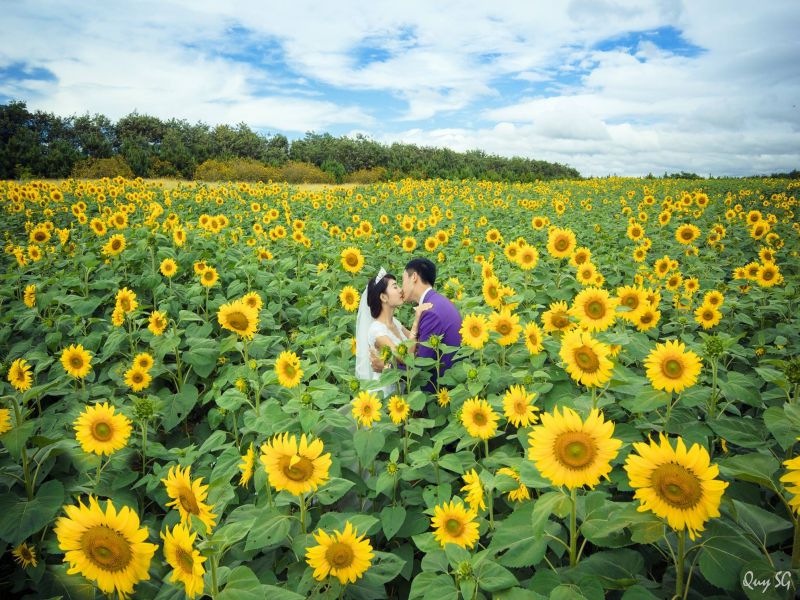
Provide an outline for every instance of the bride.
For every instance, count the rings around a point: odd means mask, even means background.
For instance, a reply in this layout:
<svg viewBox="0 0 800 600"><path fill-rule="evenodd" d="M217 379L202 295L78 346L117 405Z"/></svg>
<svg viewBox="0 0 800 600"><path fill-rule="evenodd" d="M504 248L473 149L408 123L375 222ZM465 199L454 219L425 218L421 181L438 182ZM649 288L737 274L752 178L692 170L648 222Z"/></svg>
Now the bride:
<svg viewBox="0 0 800 600"><path fill-rule="evenodd" d="M377 276L369 281L367 287L361 297L356 326L356 375L359 379L369 381L379 379L381 374L372 370L370 352L381 353L384 347L390 348L394 356L399 344L412 339L415 343L409 348L409 352L414 352L420 317L427 310L433 307L431 303L425 303L415 307L415 319L411 330L406 329L394 315L396 309L404 303L402 291L394 275L387 273L382 267ZM396 392L397 386L393 384L380 388L385 398Z"/></svg>

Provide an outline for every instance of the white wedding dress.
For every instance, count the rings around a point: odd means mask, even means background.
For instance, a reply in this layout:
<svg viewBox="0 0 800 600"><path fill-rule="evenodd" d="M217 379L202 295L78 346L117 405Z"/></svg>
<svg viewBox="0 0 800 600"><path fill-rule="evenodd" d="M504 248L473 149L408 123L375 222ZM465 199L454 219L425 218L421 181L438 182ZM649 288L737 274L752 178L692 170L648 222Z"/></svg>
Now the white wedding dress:
<svg viewBox="0 0 800 600"><path fill-rule="evenodd" d="M397 318L393 318L393 323L400 336L399 337L388 327L380 321L374 320L370 324L368 332L368 342L370 347L378 351L375 345L378 338L384 336L388 337L395 345L399 345L408 339L401 324ZM382 391L384 398L388 398L397 391L397 384L392 384L379 389L378 391ZM376 380L380 379L381 373L373 372L370 367L371 375L371 379Z"/></svg>

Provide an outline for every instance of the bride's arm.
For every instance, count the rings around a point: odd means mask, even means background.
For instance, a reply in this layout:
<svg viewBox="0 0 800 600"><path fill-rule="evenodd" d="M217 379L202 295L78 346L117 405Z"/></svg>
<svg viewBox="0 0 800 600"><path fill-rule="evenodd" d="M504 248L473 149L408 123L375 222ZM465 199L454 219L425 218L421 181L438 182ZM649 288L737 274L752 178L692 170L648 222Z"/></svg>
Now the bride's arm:
<svg viewBox="0 0 800 600"><path fill-rule="evenodd" d="M413 341L412 345L409 348L409 352L414 353L416 349L416 343L418 335L419 323L423 313L433 307L433 303L424 303L415 307L415 317L414 322L410 331L401 325L405 334L408 339Z"/></svg>

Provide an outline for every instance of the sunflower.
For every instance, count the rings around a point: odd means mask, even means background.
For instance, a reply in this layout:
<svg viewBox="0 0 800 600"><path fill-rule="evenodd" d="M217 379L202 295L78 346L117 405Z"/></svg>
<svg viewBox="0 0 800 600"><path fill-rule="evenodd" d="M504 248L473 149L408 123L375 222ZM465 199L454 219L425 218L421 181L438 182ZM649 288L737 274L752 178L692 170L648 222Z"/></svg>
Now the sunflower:
<svg viewBox="0 0 800 600"><path fill-rule="evenodd" d="M535 322L530 322L525 326L523 334L526 347L531 355L535 355L539 353L543 350L543 346L542 342L543 336L541 329Z"/></svg>
<svg viewBox="0 0 800 600"><path fill-rule="evenodd" d="M647 376L654 388L668 392L680 392L696 383L701 367L701 359L694 352L685 350L685 344L676 340L670 340L663 344L657 344L644 361Z"/></svg>
<svg viewBox="0 0 800 600"><path fill-rule="evenodd" d="M570 264L575 267L578 267L585 263L590 262L591 256L591 250L586 247L580 247L576 248L570 259Z"/></svg>
<svg viewBox="0 0 800 600"><path fill-rule="evenodd" d="M126 248L126 237L122 234L115 234L109 238L106 244L104 245L102 250L103 254L110 256L115 256L121 253Z"/></svg>
<svg viewBox="0 0 800 600"><path fill-rule="evenodd" d="M497 341L502 346L507 346L515 343L518 339L522 328L519 324L519 317L511 313L510 309L506 307L499 312L493 312L489 320L489 325L492 330L501 336Z"/></svg>
<svg viewBox="0 0 800 600"><path fill-rule="evenodd" d="M140 528L139 516L127 506L116 510L111 500L107 500L105 513L100 507L96 498L90 495L88 507L79 500L79 506L69 505L63 507L68 516L58 518L54 529L60 549L65 552L64 561L70 564L68 574L79 574L96 583L100 590L110 595L115 592L122 598L132 593L136 582L149 579L149 567L157 545L146 542L148 531L146 527Z"/></svg>
<svg viewBox="0 0 800 600"><path fill-rule="evenodd" d="M602 414L596 409L592 410L586 420L582 421L579 415L568 407L564 407L561 415L556 406L552 415L544 412L541 416L541 424L535 427L529 434L529 457L536 465L541 474L552 482L554 486L565 486L571 489L586 485L592 488L600 482L600 478L608 475L612 469L610 463L616 456L623 442L612 437L614 426L613 422L604 420Z"/></svg>
<svg viewBox="0 0 800 600"><path fill-rule="evenodd" d="M30 566L34 568L36 567L38 563L34 547L28 546L27 542L23 542L13 549L12 554L19 565L25 568Z"/></svg>
<svg viewBox="0 0 800 600"><path fill-rule="evenodd" d="M46 244L50 240L51 236L50 232L43 226L39 225L30 231L29 238L29 242L36 244Z"/></svg>
<svg viewBox="0 0 800 600"><path fill-rule="evenodd" d="M485 301L491 308L500 309L503 303L503 297L501 292L503 287L497 277L493 275L486 275L482 285L482 293ZM491 265L487 263L484 267L485 269L487 265L491 270Z"/></svg>
<svg viewBox="0 0 800 600"><path fill-rule="evenodd" d="M220 326L237 334L243 338L250 340L255 334L258 323L258 311L254 308L250 306L242 300L235 300L237 301L221 305L218 311L217 316Z"/></svg>
<svg viewBox="0 0 800 600"><path fill-rule="evenodd" d="M249 481L252 477L255 463L255 454L253 445L251 441L248 449L242 457L242 461L238 466L241 472L239 483L240 486L247 487Z"/></svg>
<svg viewBox="0 0 800 600"><path fill-rule="evenodd" d="M29 390L32 384L32 375L30 371L31 369L26 359L20 358L15 360L14 360L8 372L7 377L10 384L18 391L23 392Z"/></svg>
<svg viewBox="0 0 800 600"><path fill-rule="evenodd" d="M565 369L575 381L588 387L598 387L603 385L611 379L613 365L609 358L611 351L609 346L596 340L587 332L576 330L565 334L559 355L566 365Z"/></svg>
<svg viewBox="0 0 800 600"><path fill-rule="evenodd" d="M476 397L465 401L461 410L461 421L468 433L472 436L483 440L487 440L494 436L499 418L487 401Z"/></svg>
<svg viewBox="0 0 800 600"><path fill-rule="evenodd" d="M304 373L300 368L300 359L294 352L288 351L284 351L279 356L275 364L275 371L277 375L279 384L284 387L289 388L297 386L300 382Z"/></svg>
<svg viewBox="0 0 800 600"><path fill-rule="evenodd" d="M571 230L554 227L549 231L547 249L551 256L555 258L561 259L570 257L576 246L576 239L575 235Z"/></svg>
<svg viewBox="0 0 800 600"><path fill-rule="evenodd" d="M534 247L527 245L520 249L517 262L522 269L527 271L533 269L537 266L539 258L539 253Z"/></svg>
<svg viewBox="0 0 800 600"><path fill-rule="evenodd" d="M191 515L197 517L205 526L209 533L215 525L216 514L211 512L213 507L204 503L207 495L208 485L202 485L203 477L191 480L191 466L187 467L183 470L178 466L172 466L166 478L161 480L165 485L167 494L173 500L165 505L168 507L172 506L178 510L181 518L181 523L189 523Z"/></svg>
<svg viewBox="0 0 800 600"><path fill-rule="evenodd" d="M148 329L153 335L158 336L162 335L167 325L167 317L163 312L156 310L151 313L148 320Z"/></svg>
<svg viewBox="0 0 800 600"><path fill-rule="evenodd" d="M760 287L772 287L781 283L783 279L778 266L773 263L766 263L759 266L755 279Z"/></svg>
<svg viewBox="0 0 800 600"><path fill-rule="evenodd" d="M361 391L358 395L352 402L352 415L358 422L365 427L370 428L374 422L380 421L381 416L380 411L382 404L375 395L367 391Z"/></svg>
<svg viewBox="0 0 800 600"><path fill-rule="evenodd" d="M154 363L154 359L148 352L143 352L136 355L133 360L133 366L139 368L143 370L148 371L153 367Z"/></svg>
<svg viewBox="0 0 800 600"><path fill-rule="evenodd" d="M25 287L23 299L24 304L29 308L34 308L36 305L36 284L31 284Z"/></svg>
<svg viewBox="0 0 800 600"><path fill-rule="evenodd" d="M103 236L107 233L107 228L105 224L102 220L97 218L93 218L90 222L90 227L92 230L98 237Z"/></svg>
<svg viewBox="0 0 800 600"><path fill-rule="evenodd" d="M396 395L390 398L388 405L388 411L391 419L395 424L399 424L407 420L410 410L408 403L401 397Z"/></svg>
<svg viewBox="0 0 800 600"><path fill-rule="evenodd" d="M645 310L648 306L644 290L638 286L625 286L617 288L618 308L626 309L618 313L620 317L631 322L635 322L641 312Z"/></svg>
<svg viewBox="0 0 800 600"><path fill-rule="evenodd" d="M474 468L463 475L463 480L466 484L459 490L466 493L466 500L470 507L471 511L475 513L486 508L484 500L484 490L480 479Z"/></svg>
<svg viewBox="0 0 800 600"><path fill-rule="evenodd" d="M138 306L137 297L135 293L127 288L122 288L117 292L115 306L126 314L134 311Z"/></svg>
<svg viewBox="0 0 800 600"><path fill-rule="evenodd" d="M591 285L596 280L598 273L594 264L590 262L585 262L579 266L577 271L576 278L581 285Z"/></svg>
<svg viewBox="0 0 800 600"><path fill-rule="evenodd" d="M84 378L92 367L90 363L91 359L91 354L80 345L71 345L63 350L60 359L62 365L65 371L70 375L76 378Z"/></svg>
<svg viewBox="0 0 800 600"><path fill-rule="evenodd" d="M666 254L663 258L656 260L654 267L654 271L658 277L663 278L668 274L672 266L672 261Z"/></svg>
<svg viewBox="0 0 800 600"><path fill-rule="evenodd" d="M472 313L463 318L460 334L464 345L469 346L475 349L482 349L489 337L489 321L483 316Z"/></svg>
<svg viewBox="0 0 800 600"><path fill-rule="evenodd" d="M722 313L714 307L706 304L703 304L695 310L695 320L705 330L712 328L720 322L722 318Z"/></svg>
<svg viewBox="0 0 800 600"><path fill-rule="evenodd" d="M441 387L436 395L439 406L444 407L449 405L451 400L448 388Z"/></svg>
<svg viewBox="0 0 800 600"><path fill-rule="evenodd" d="M507 498L513 502L521 502L530 499L530 494L528 489L521 481L520 475L514 468L504 467L497 471L497 475L505 475L510 477L516 481L519 485L518 488L509 492Z"/></svg>
<svg viewBox="0 0 800 600"><path fill-rule="evenodd" d="M127 417L121 414L115 414L115 408L107 403L87 406L74 422L73 426L76 432L76 437L84 452L100 455L109 455L126 446L132 430L131 422Z"/></svg>
<svg viewBox="0 0 800 600"><path fill-rule="evenodd" d="M285 433L273 437L270 441L262 445L260 459L269 478L269 483L278 491L284 490L297 496L316 490L319 485L323 484L328 480L331 463L331 453L322 454L324 449L323 442L319 439L309 442L304 433L300 439L299 444L295 436Z"/></svg>
<svg viewBox="0 0 800 600"><path fill-rule="evenodd" d="M579 292L569 310L569 314L579 319L581 325L591 332L607 330L614 322L616 316L615 309L619 301L615 298L611 298L608 291L597 287L590 287Z"/></svg>
<svg viewBox="0 0 800 600"><path fill-rule="evenodd" d="M130 387L132 391L137 392L141 391L147 388L152 380L152 378L148 372L141 368L134 366L126 371L124 375L124 382Z"/></svg>
<svg viewBox="0 0 800 600"><path fill-rule="evenodd" d="M468 510L459 502L452 501L448 503L444 503L434 508L434 515L431 519L431 524L434 529L434 538L444 547L448 542L464 548L472 548L479 539L478 524L475 520L476 515L472 510Z"/></svg>
<svg viewBox="0 0 800 600"><path fill-rule="evenodd" d="M574 328L576 324L569 320L569 311L566 302L562 301L549 304L549 310L544 312L541 317L545 332L564 332Z"/></svg>
<svg viewBox="0 0 800 600"><path fill-rule="evenodd" d="M211 267L206 267L200 275L200 282L204 287L209 288L214 286L218 280L218 274L215 268Z"/></svg>
<svg viewBox="0 0 800 600"><path fill-rule="evenodd" d="M649 444L638 442L633 444L635 452L628 455L624 468L628 475L630 486L636 490L634 497L640 500L639 512L651 511L661 518L666 518L669 525L676 531L688 530L690 538L694 541L696 533L704 531L704 524L709 518L720 516L719 507L722 495L729 483L716 479L719 467L710 464L709 454L702 446L694 443L688 452L682 439L678 436L675 450L667 437L662 432L659 444L649 439Z"/></svg>
<svg viewBox="0 0 800 600"><path fill-rule="evenodd" d="M527 392L522 385L513 385L506 391L503 401L504 413L509 422L513 424L517 427L525 427L539 420L535 412L539 409L532 404L537 395L535 392Z"/></svg>
<svg viewBox="0 0 800 600"><path fill-rule="evenodd" d="M241 301L249 307L259 312L263 306L263 301L259 293L255 291L251 291L242 297Z"/></svg>
<svg viewBox="0 0 800 600"><path fill-rule="evenodd" d="M675 238L680 244L687 245L691 243L700 236L700 231L698 227L692 224L683 224L676 229Z"/></svg>
<svg viewBox="0 0 800 600"><path fill-rule="evenodd" d="M364 257L358 248L352 247L347 247L341 253L341 263L345 271L355 274L359 272L364 267Z"/></svg>
<svg viewBox="0 0 800 600"><path fill-rule="evenodd" d="M406 252L412 252L417 248L417 241L413 237L407 236L402 239L401 245L402 249Z"/></svg>
<svg viewBox="0 0 800 600"><path fill-rule="evenodd" d="M795 512L800 514L800 456L798 456L782 463L789 471L779 479L785 484L784 488L794 496L789 500L789 504Z"/></svg>
<svg viewBox="0 0 800 600"><path fill-rule="evenodd" d="M321 530L313 534L318 545L306 548L306 562L314 570L313 577L320 582L330 575L337 578L342 585L355 582L368 570L374 556L370 542L353 527L347 520L343 531L334 530L332 536Z"/></svg>
<svg viewBox="0 0 800 600"><path fill-rule="evenodd" d="M360 296L358 291L354 287L347 285L342 290L339 296L340 302L345 311L353 312L358 308L360 300Z"/></svg>
<svg viewBox="0 0 800 600"><path fill-rule="evenodd" d="M12 425L10 415L10 409L0 408L0 435L4 434L12 429Z"/></svg>
<svg viewBox="0 0 800 600"><path fill-rule="evenodd" d="M160 271L162 275L168 278L172 278L177 272L178 268L177 263L171 258L165 258L160 264Z"/></svg>
<svg viewBox="0 0 800 600"><path fill-rule="evenodd" d="M176 584L181 582L184 586L186 595L190 598L194 598L203 594L204 588L204 576L205 570L202 563L208 559L200 555L200 551L194 548L194 544L197 533L193 533L182 523L177 523L170 532L169 528L162 533L164 557L169 565L174 569L170 578L170 582Z"/></svg>
<svg viewBox="0 0 800 600"><path fill-rule="evenodd" d="M724 298L723 294L715 290L711 290L705 294L703 300L703 304L711 306L715 308L719 308L724 302Z"/></svg>
<svg viewBox="0 0 800 600"><path fill-rule="evenodd" d="M680 273L674 273L668 277L665 286L667 290L673 291L677 291L681 285L683 278Z"/></svg>

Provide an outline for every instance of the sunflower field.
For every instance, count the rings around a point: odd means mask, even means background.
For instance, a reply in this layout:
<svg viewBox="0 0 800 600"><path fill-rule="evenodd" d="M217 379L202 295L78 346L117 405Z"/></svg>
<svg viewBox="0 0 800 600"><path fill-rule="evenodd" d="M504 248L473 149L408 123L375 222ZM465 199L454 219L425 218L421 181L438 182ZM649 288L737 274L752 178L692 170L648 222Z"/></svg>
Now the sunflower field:
<svg viewBox="0 0 800 600"><path fill-rule="evenodd" d="M0 583L3 597L256 600L408 598L538 600L543 599L794 598L800 582L800 233L797 181L772 179L728 180L608 179L515 184L477 181L409 180L358 187L303 188L274 183L176 186L119 178L94 181L0 182L4 250L0 297ZM400 345L379 382L355 379L355 312L367 282L382 266L399 279L409 258L427 256L437 265L436 289L452 299L463 317L460 348L429 338L437 359L421 359ZM422 391L429 372L451 352L457 359L431 392ZM394 382L400 391L387 399L375 390ZM397 311L405 325L413 320L411 306Z"/></svg>

